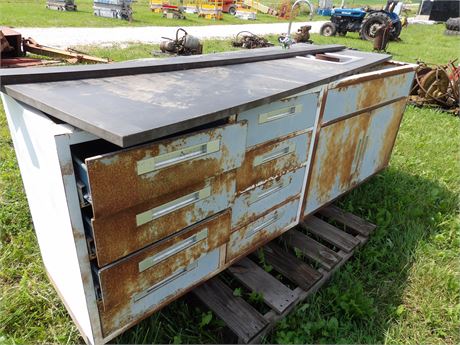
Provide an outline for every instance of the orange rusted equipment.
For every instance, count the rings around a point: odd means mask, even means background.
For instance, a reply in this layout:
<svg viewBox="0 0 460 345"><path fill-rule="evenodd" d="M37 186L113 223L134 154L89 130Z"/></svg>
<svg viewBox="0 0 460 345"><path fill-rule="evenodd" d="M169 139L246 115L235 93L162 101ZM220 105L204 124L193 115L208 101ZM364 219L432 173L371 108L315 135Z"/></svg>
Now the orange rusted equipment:
<svg viewBox="0 0 460 345"><path fill-rule="evenodd" d="M70 63L108 63L109 59L105 58L101 58L97 57L74 51L70 49L64 50L42 45L38 44L35 40L29 37L29 38L23 40L23 48L24 52L28 52L39 55L47 56L55 58L63 59Z"/></svg>
<svg viewBox="0 0 460 345"><path fill-rule="evenodd" d="M455 66L456 59L445 65L435 65L431 66L420 61L410 95L410 101L414 104L420 106L430 106L441 107L458 115L459 111L460 68L459 65Z"/></svg>
<svg viewBox="0 0 460 345"><path fill-rule="evenodd" d="M375 36L373 40L374 50L377 51L386 51L386 49L388 45L390 39L391 23L387 23L389 24L383 24L378 27L375 33Z"/></svg>

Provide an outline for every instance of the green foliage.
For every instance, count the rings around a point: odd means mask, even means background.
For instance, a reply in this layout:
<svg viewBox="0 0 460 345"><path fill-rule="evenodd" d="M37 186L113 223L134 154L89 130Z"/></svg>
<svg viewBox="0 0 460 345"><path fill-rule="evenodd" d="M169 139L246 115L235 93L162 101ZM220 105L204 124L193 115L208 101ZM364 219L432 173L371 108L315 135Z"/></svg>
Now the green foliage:
<svg viewBox="0 0 460 345"><path fill-rule="evenodd" d="M242 290L239 286L238 288L235 288L233 292L233 295L236 297L242 297L243 293L242 294Z"/></svg>

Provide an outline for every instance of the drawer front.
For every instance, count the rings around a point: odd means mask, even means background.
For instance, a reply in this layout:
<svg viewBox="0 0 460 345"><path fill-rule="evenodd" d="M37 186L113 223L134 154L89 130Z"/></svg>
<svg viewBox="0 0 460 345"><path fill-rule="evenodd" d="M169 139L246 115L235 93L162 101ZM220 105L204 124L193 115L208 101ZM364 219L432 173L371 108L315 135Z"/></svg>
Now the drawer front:
<svg viewBox="0 0 460 345"><path fill-rule="evenodd" d="M231 171L207 180L202 183L185 188L178 193L166 195L155 199L151 202L140 205L108 217L92 219L92 224L97 260L100 268L107 264L127 255L152 243L158 241L229 207L235 195L235 171Z"/></svg>
<svg viewBox="0 0 460 345"><path fill-rule="evenodd" d="M166 297L175 295L181 290L186 288L201 278L216 270L219 265L219 256L214 254L212 261L206 260L204 265L199 260L206 257L214 250L219 250L220 246L228 242L230 231L231 211L226 211L185 230L172 238L146 248L114 264L102 269L98 273L102 301L101 302L104 318L104 332L111 333L113 327L122 326L122 324L115 325L114 322L121 322L122 316L129 317L136 305L144 306L147 302L149 309L164 301ZM159 292L166 287L163 293ZM190 277L185 279L180 277Z"/></svg>
<svg viewBox="0 0 460 345"><path fill-rule="evenodd" d="M326 123L354 113L370 107L373 107L383 103L395 101L408 96L414 77L413 67L397 67L389 69L362 74L344 79L340 81L333 83L330 90L328 90L322 123Z"/></svg>
<svg viewBox="0 0 460 345"><path fill-rule="evenodd" d="M243 227L231 234L229 243L227 247L227 262L241 255L245 255L250 252L256 249L263 244L287 230L287 227L296 221L299 204L299 198L298 198L288 202L283 205L246 226Z"/></svg>
<svg viewBox="0 0 460 345"><path fill-rule="evenodd" d="M239 167L243 161L245 147L247 126L244 122L206 130L199 133L162 141L140 147L107 154L86 159L86 165L91 195L94 217L106 216L148 201L159 196L180 191L185 187L199 183L205 179Z"/></svg>
<svg viewBox="0 0 460 345"><path fill-rule="evenodd" d="M236 197L232 209L232 229L237 228L253 221L261 214L282 203L289 198L301 193L302 188L305 177L306 168L304 167L268 181L262 185L243 193Z"/></svg>
<svg viewBox="0 0 460 345"><path fill-rule="evenodd" d="M310 94L305 94L292 97L268 104L243 112L238 115L238 120L247 120L248 126L247 147L249 147L281 137L297 131L308 129L314 126L316 114L318 97L318 93L312 93Z"/></svg>
<svg viewBox="0 0 460 345"><path fill-rule="evenodd" d="M311 138L311 130L306 133L285 139L270 142L251 149L246 152L246 156L242 166L237 171L237 191L242 192L270 178L275 177L298 168L306 162L308 154Z"/></svg>
<svg viewBox="0 0 460 345"><path fill-rule="evenodd" d="M105 310L100 312L103 335L107 336L129 323L136 320L140 320L146 315L160 309L174 299L180 296L190 287L196 284L205 278L207 278L219 269L219 263L220 253L219 249L215 249L206 255L189 265L174 272L170 278L153 285L129 299L121 307L116 310Z"/></svg>

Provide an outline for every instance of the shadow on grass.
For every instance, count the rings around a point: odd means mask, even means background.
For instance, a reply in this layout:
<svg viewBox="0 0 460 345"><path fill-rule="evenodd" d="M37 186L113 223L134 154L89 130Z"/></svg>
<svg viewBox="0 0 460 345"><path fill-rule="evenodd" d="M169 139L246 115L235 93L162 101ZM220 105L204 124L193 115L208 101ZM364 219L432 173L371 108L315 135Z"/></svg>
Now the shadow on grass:
<svg viewBox="0 0 460 345"><path fill-rule="evenodd" d="M265 341L272 343L384 343L386 331L398 313L398 307L401 303L409 272L414 261L414 252L421 242L427 241L437 233L440 224L446 216L453 215L458 201L457 196L438 183L399 171L393 168L389 168L365 184L354 190L338 202L341 207L378 225L378 227L368 243L356 253L352 259L336 273L331 282L300 306L281 322ZM115 339L116 343L232 343L236 340L217 317L210 314L206 308L201 306L188 296L173 303Z"/></svg>

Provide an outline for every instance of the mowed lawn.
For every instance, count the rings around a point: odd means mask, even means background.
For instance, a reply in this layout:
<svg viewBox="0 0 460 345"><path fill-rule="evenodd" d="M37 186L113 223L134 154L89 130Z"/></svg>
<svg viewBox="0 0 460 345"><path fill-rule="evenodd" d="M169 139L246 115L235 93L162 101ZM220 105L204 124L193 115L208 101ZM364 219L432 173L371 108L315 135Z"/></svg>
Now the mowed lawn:
<svg viewBox="0 0 460 345"><path fill-rule="evenodd" d="M269 343L318 343L459 344L460 304L459 264L460 230L459 203L460 181L460 118L438 110L408 106L406 110L389 168L339 201L341 207L375 223L378 227L368 243L335 275L330 283L302 304L273 331L265 341ZM45 276L13 148L2 108L0 118L0 226L1 232L0 269L0 343L79 343L83 342L60 300ZM145 320L116 339L115 343L218 343L230 340L221 321L204 308L183 298ZM419 58L427 62L444 63L459 56L460 38L442 36L443 26L414 26L403 31L402 42L390 44L389 50L397 60L412 62ZM133 45L126 48L84 48L93 53L119 60L149 57L155 46ZM338 43L369 51L372 43L360 41L355 33L345 38L339 37L327 39L313 34L314 43ZM229 41L209 41L204 43L206 52L227 50L231 48Z"/></svg>
<svg viewBox="0 0 460 345"><path fill-rule="evenodd" d="M137 0L132 4L133 12L133 22L108 18L97 17L93 15L93 0L75 0L78 11L63 12L45 9L46 0L0 0L0 26L27 27L101 27L124 26L185 26L231 24L246 24L269 23L286 22L286 20L261 13L257 13L257 19L253 21L242 20L225 13L222 20L211 20L199 18L197 14L186 14L186 20L166 19L160 13L151 13L149 0ZM374 8L380 8L385 4L384 0L352 0L346 3L350 7L357 7L368 5ZM296 17L294 21L304 21L310 18L307 14L309 9L304 3L301 7L301 14ZM274 9L279 9L283 0L259 0ZM328 17L315 16L313 20L328 20ZM178 5L181 0L168 0L171 4ZM341 5L341 0L334 0L335 5ZM315 8L318 4L313 0Z"/></svg>
<svg viewBox="0 0 460 345"><path fill-rule="evenodd" d="M212 20L201 18L196 14L186 14L186 20L171 19L163 18L162 14L151 12L148 0L138 0L132 4L133 12L133 19L131 22L109 18L98 17L93 15L93 0L76 0L77 7L77 11L62 12L46 9L46 0L0 0L0 25L19 27L100 27L127 26L191 26L202 25L268 23L286 22L286 20L261 13L257 13L257 21L252 21L242 20L228 14L224 13L222 20ZM296 17L296 21L308 20L306 14ZM170 0L171 4L179 4L179 0ZM317 17L320 19L325 20L324 17Z"/></svg>

